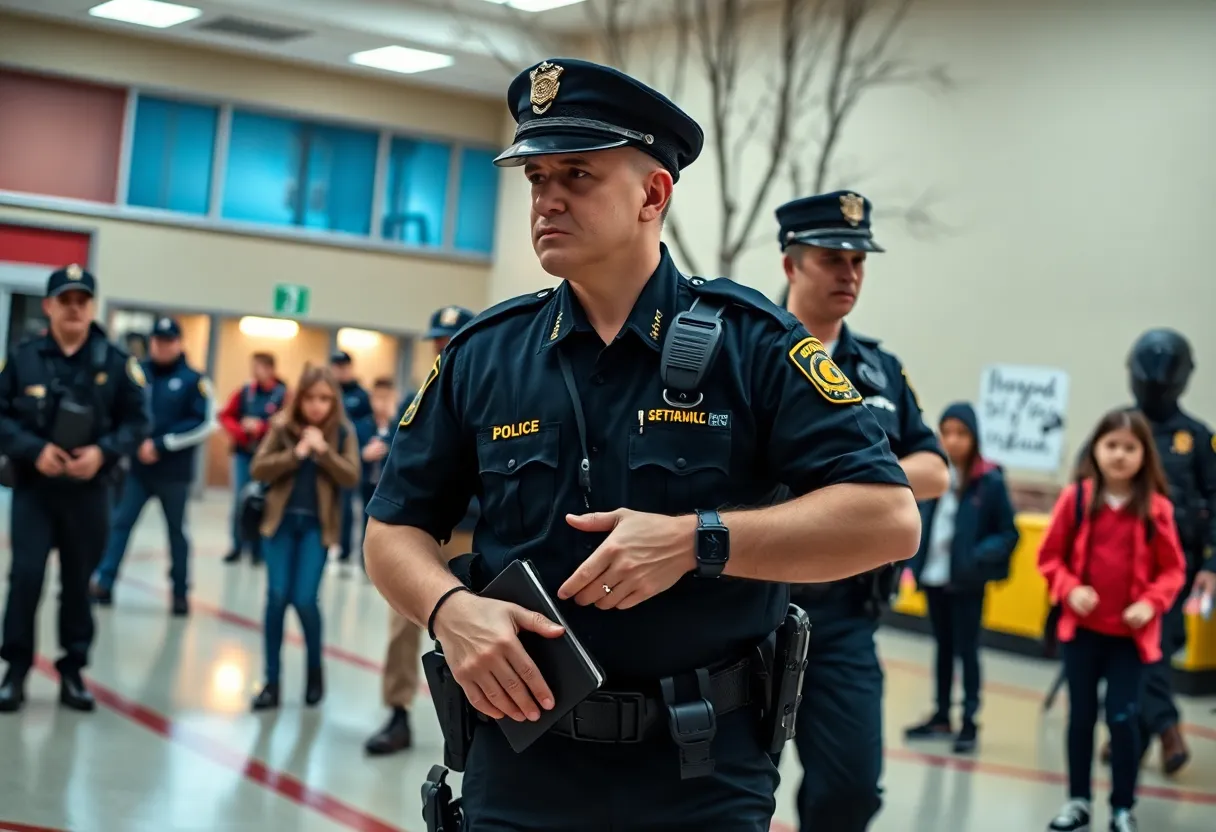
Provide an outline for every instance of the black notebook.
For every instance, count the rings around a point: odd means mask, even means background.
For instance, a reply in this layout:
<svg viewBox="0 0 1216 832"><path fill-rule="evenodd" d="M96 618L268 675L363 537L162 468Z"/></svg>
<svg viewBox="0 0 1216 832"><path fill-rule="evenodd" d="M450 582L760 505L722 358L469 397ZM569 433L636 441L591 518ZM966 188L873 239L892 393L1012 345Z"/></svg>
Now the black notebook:
<svg viewBox="0 0 1216 832"><path fill-rule="evenodd" d="M514 751L521 752L602 685L604 679L602 670L572 632L528 560L517 560L510 564L485 587L481 596L516 604L526 609L540 613L564 628L565 632L558 638L549 638L527 631L519 632L520 642L535 664L554 695L554 707L550 710L540 709L540 720L517 722L509 717L496 720Z"/></svg>

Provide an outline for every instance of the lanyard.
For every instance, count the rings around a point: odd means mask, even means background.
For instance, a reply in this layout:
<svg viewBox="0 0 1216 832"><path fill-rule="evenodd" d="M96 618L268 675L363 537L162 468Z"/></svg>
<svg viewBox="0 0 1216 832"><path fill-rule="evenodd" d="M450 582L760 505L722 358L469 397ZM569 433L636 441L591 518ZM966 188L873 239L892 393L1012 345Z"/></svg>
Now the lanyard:
<svg viewBox="0 0 1216 832"><path fill-rule="evenodd" d="M568 359L559 345L556 351L559 365L574 411L582 454L582 458L579 465L579 483L584 492L584 503L590 510L589 495L591 490L590 465L586 434L585 419L580 397L578 393Z"/></svg>

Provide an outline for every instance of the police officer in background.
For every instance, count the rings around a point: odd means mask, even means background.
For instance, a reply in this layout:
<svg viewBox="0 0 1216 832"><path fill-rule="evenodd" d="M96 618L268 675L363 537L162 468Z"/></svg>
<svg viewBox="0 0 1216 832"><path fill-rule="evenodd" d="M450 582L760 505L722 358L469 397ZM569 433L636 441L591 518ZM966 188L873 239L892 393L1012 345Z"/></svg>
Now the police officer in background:
<svg viewBox="0 0 1216 832"><path fill-rule="evenodd" d="M12 563L0 658L9 664L0 687L0 711L18 711L24 700L25 679L35 659L36 614L50 549L58 550L61 584L59 620L60 644L65 654L56 663L61 679L60 703L75 710L92 711L94 702L81 677L95 633L89 599L89 579L103 552L109 517L108 477L122 456L135 453L149 431L144 374L137 361L110 343L94 319L95 279L75 263L51 274L42 308L49 321L48 333L21 343L0 374L0 450L12 460L16 481L13 488L11 535Z"/></svg>
<svg viewBox="0 0 1216 832"><path fill-rule="evenodd" d="M187 502L194 477L197 449L216 428L213 397L209 380L188 364L182 348L180 327L174 319L164 316L156 321L150 337L150 358L141 365L150 382L152 427L151 435L141 443L132 463L122 496L116 508L104 558L93 579L91 594L95 601L108 607L112 602L112 589L133 529L147 501L154 496L161 504L167 527L171 565L170 574L173 596L172 611L175 616L187 616L189 543L185 533Z"/></svg>
<svg viewBox="0 0 1216 832"><path fill-rule="evenodd" d="M914 554L920 523L908 484L873 414L816 341L789 315L758 293L726 279L708 281L681 275L660 238L677 176L703 149L702 129L666 97L616 70L578 60L552 59L519 74L506 96L518 126L514 143L495 162L523 168L531 186L530 236L540 263L561 285L506 301L480 314L451 339L401 420L379 487L368 507L367 572L392 607L436 636L459 687L482 720L474 729L462 779L466 830L572 830L589 825L636 830L769 830L778 778L757 724L762 703L750 681L754 670L774 670L757 655L788 614L789 582L837 580ZM520 643L519 630L554 638L562 630L539 613L470 592L445 564L441 549L475 492L483 498L474 543L488 579L518 559L527 559L606 678L601 689L518 755L492 720L535 720L554 705L552 689ZM708 331L719 332L717 354L690 341ZM671 338L681 345L674 360L661 360Z"/></svg>
<svg viewBox="0 0 1216 832"><path fill-rule="evenodd" d="M347 416L354 425L371 416L372 411L369 393L359 382L355 375L352 358L348 352L336 351L331 356L330 365L341 387L343 403ZM357 489L342 489L339 497L342 508L339 542L338 563L349 564L353 546L354 524L354 501Z"/></svg>
<svg viewBox="0 0 1216 832"><path fill-rule="evenodd" d="M874 641L879 615L896 588L899 566L888 566L868 574L827 584L793 587L793 602L805 607L812 621L808 666L794 740L805 772L797 796L802 832L861 832L881 808L883 674ZM843 321L856 304L863 282L867 253L885 251L873 240L870 201L853 192L840 191L796 200L779 207L776 214L788 290L786 306L812 334L819 338L845 377L852 380L885 433L918 501L940 497L949 486L948 467L933 431L924 422L921 409L899 359L880 347L878 340L852 332Z"/></svg>

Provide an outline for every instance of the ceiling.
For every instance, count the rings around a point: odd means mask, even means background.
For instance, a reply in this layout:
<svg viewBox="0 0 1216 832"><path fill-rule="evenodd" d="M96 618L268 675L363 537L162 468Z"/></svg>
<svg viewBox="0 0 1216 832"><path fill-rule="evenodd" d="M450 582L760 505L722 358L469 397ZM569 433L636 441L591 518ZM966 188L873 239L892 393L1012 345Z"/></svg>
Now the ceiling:
<svg viewBox="0 0 1216 832"><path fill-rule="evenodd" d="M133 35L328 67L346 72L376 75L384 79L498 97L517 70L545 57L571 54L579 37L594 30L596 16L615 0L586 0L535 14L496 4L502 0L172 0L202 10L201 17L163 30L97 18L87 12L103 0L0 0L0 10ZM351 65L350 54L391 44L447 54L455 58L451 66L409 75ZM671 0L617 0L649 14L671 6Z"/></svg>

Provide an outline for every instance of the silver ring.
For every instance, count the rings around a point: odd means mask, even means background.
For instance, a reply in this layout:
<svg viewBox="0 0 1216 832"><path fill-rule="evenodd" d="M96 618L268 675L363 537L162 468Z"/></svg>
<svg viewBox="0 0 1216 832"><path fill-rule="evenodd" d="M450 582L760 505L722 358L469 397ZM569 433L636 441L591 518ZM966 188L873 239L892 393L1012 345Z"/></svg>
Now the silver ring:
<svg viewBox="0 0 1216 832"><path fill-rule="evenodd" d="M612 592L612 588L608 585L603 583L602 587L604 591L605 594L609 594Z"/></svg>

